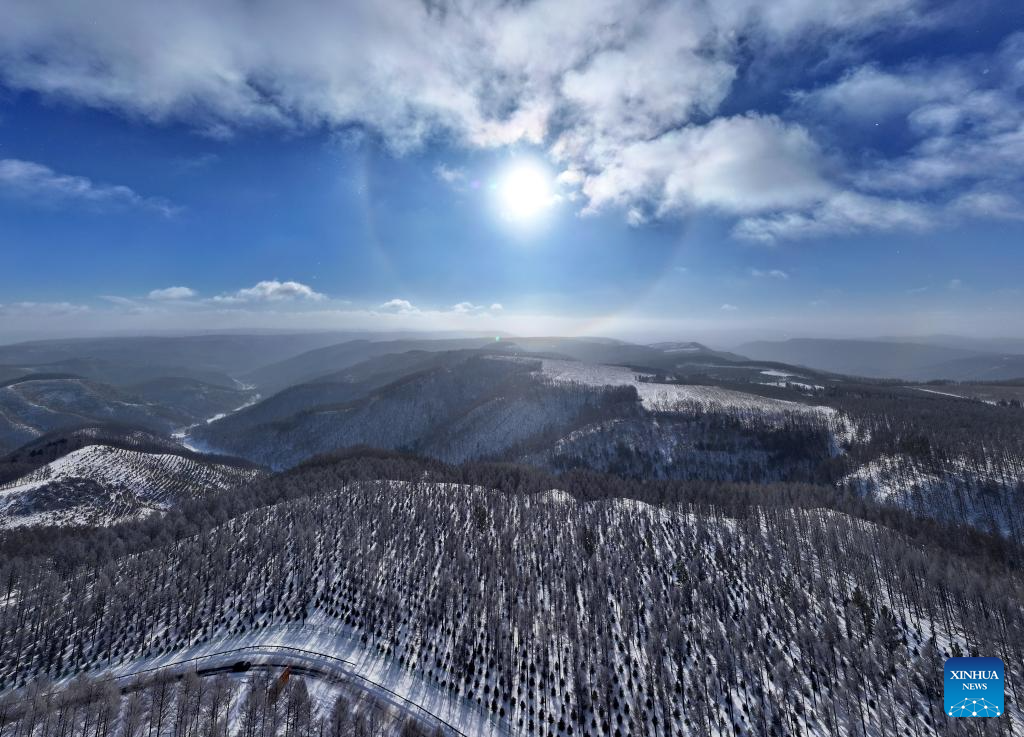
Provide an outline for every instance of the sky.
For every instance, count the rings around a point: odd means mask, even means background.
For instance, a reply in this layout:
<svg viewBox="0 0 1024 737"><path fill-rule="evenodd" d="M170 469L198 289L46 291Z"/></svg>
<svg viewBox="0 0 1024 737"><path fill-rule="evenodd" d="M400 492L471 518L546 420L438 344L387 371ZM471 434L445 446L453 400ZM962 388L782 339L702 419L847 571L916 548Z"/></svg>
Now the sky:
<svg viewBox="0 0 1024 737"><path fill-rule="evenodd" d="M0 341L52 336L228 329L440 330L728 341L755 337L962 334L1018 337L1024 333L1024 8L1020 3L898 0L659 1L637 0L360 0L328 1L204 0L0 0Z"/></svg>

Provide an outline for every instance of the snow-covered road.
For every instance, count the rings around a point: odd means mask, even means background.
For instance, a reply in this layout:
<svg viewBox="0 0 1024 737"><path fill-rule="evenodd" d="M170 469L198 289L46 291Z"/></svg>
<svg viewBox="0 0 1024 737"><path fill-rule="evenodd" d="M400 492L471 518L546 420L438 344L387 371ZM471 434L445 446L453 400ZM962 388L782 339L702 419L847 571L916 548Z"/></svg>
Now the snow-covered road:
<svg viewBox="0 0 1024 737"><path fill-rule="evenodd" d="M114 665L105 671L106 676L122 679L172 667L220 668L244 660L255 663L299 666L340 679L369 693L376 699L401 712L420 720L439 724L460 735L503 737L514 733L506 720L497 718L477 705L426 682L396 664L366 651L358 640L342 630L310 623L303 625L280 625L253 632L207 642L171 654Z"/></svg>

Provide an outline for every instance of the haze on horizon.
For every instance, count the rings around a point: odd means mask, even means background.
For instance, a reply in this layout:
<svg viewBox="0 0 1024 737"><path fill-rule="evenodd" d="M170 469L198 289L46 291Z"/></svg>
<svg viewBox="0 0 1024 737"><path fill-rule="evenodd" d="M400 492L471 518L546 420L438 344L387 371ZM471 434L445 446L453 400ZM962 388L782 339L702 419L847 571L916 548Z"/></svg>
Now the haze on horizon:
<svg viewBox="0 0 1024 737"><path fill-rule="evenodd" d="M919 336L1024 337L1024 101L1024 7L995 2L893 0L763 3L635 0L430 3L416 1L268 4L102 0L87 7L64 0L0 2L5 19L0 34L0 343L39 338L233 330L443 331L482 334L605 336L637 341L696 340L726 346L757 338Z"/></svg>

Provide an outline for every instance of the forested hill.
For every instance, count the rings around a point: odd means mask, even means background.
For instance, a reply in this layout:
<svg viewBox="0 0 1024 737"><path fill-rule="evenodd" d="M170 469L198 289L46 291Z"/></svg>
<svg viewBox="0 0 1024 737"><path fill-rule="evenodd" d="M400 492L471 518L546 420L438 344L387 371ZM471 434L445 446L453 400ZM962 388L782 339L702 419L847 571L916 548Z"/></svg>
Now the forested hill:
<svg viewBox="0 0 1024 737"><path fill-rule="evenodd" d="M184 500L161 517L96 528L29 527L0 533L0 558L46 557L65 573L86 562L102 561L147 550L167 542L208 531L216 525L256 510L332 491L357 482L385 479L410 483L421 481L488 488L500 493L536 495L556 488L583 502L619 498L657 505L681 505L734 517L748 516L751 510L781 508L826 509L894 530L912 544L979 560L1000 570L1024 569L1024 546L970 526L919 517L909 511L840 491L829 485L801 483L764 484L685 480L636 480L585 470L572 470L557 474L523 464L475 462L454 465L406 453L365 448L354 448L314 458L292 469L207 496Z"/></svg>
<svg viewBox="0 0 1024 737"><path fill-rule="evenodd" d="M50 433L0 459L0 528L25 526L88 527L121 523L163 513L186 500L204 497L263 476L265 472L247 461L196 453L171 440L142 429L112 425L101 425Z"/></svg>
<svg viewBox="0 0 1024 737"><path fill-rule="evenodd" d="M941 662L951 654L978 652L1003 657L1013 704L1024 673L1024 589L1017 553L997 538L975 537L958 553L954 535L928 534L929 543L907 537L911 525L861 508L859 516L823 508L833 490L668 482L651 484L583 473L553 477L516 467L488 465L456 467L387 454L319 459L286 474L184 509L163 529L145 523L51 541L58 564L46 560L42 538L9 536L2 558L5 604L0 610L0 688L19 687L41 677L61 680L79 672L126 671L249 642L292 644L349 651L356 668L371 670L410 698L476 704L507 734L726 734L945 734L947 722L941 711ZM1011 705L1009 716L1018 724L1022 714ZM24 555L10 555L20 541Z"/></svg>
<svg viewBox="0 0 1024 737"><path fill-rule="evenodd" d="M365 365L351 375L294 387L238 413L196 428L190 435L196 442L279 469L290 467L316 454L359 445L408 450L450 462L485 460L523 463L554 471L590 469L636 479L668 479L767 483L790 482L825 484L927 517L968 524L1024 542L1024 414L1019 405L990 403L950 395L942 389L800 375L779 368L747 367L731 378L658 374L648 370L559 359L469 351L403 356L392 371L402 377L386 382L366 381L382 372Z"/></svg>
<svg viewBox="0 0 1024 737"><path fill-rule="evenodd" d="M220 464L248 468L257 468L255 464L243 459L227 456L213 456L192 451L166 437L141 428L111 423L106 423L50 432L10 453L0 457L0 485L9 483L71 452L92 445L102 445L144 453L174 454L195 460L213 460Z"/></svg>

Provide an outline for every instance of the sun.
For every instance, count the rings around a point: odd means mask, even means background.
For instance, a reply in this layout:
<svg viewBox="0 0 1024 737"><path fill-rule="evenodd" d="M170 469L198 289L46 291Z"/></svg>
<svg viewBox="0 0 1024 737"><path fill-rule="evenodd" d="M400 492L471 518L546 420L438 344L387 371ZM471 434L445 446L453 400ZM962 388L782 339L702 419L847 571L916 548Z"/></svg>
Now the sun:
<svg viewBox="0 0 1024 737"><path fill-rule="evenodd" d="M550 174L542 165L531 161L521 161L513 164L499 179L497 190L501 212L504 217L512 221L525 222L534 220L554 203L556 199Z"/></svg>

